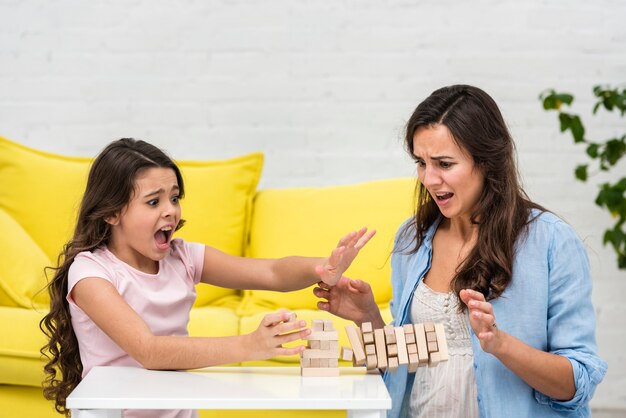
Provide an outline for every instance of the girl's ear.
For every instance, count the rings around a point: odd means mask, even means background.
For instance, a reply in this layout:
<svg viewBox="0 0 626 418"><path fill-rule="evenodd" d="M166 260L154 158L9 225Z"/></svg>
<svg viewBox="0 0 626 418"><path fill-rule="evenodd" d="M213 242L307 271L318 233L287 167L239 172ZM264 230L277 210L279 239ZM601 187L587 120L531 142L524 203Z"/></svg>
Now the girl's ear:
<svg viewBox="0 0 626 418"><path fill-rule="evenodd" d="M105 222L109 224L114 226L118 224L119 222L119 216L120 215L116 214L104 218Z"/></svg>

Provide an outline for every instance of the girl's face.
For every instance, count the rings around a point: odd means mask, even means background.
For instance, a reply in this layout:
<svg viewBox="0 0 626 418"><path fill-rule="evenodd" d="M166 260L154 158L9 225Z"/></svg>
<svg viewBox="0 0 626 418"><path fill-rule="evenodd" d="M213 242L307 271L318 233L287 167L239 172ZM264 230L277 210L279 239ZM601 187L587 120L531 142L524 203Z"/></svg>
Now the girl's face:
<svg viewBox="0 0 626 418"><path fill-rule="evenodd" d="M476 167L472 158L465 150L460 148L454 140L448 128L444 125L439 124L432 126L424 126L417 129L413 138L413 152L416 160L419 180L426 188L444 216L450 219L456 219L469 220L472 211L478 201L484 186L484 174Z"/></svg>
<svg viewBox="0 0 626 418"><path fill-rule="evenodd" d="M164 258L168 253L172 236L181 217L181 209L179 203L179 188L175 172L168 168L149 168L139 172L135 180L134 192L129 202L118 215L107 220L112 226L112 236L108 248L120 259L138 270L150 273L156 273L158 269L158 261Z"/></svg>

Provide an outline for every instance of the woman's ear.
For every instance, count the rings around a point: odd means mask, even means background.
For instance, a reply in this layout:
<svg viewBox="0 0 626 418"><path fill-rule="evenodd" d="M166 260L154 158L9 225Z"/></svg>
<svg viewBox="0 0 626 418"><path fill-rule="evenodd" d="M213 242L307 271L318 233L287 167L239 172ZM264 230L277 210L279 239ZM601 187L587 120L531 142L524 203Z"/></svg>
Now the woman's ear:
<svg viewBox="0 0 626 418"><path fill-rule="evenodd" d="M115 214L115 215L108 216L104 218L105 222L113 226L118 225L119 221L119 214Z"/></svg>

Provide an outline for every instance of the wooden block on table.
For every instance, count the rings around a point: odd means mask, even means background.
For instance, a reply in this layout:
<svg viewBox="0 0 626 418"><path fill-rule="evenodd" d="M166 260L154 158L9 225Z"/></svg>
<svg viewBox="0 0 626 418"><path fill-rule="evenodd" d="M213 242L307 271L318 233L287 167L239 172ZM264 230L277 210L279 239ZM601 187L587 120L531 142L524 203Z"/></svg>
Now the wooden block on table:
<svg viewBox="0 0 626 418"><path fill-rule="evenodd" d="M323 320L317 319L315 319L311 321L311 326L312 332L317 332L324 331L324 324Z"/></svg>
<svg viewBox="0 0 626 418"><path fill-rule="evenodd" d="M398 363L401 365L409 364L407 346L405 340L405 335L403 327L395 327L394 330L396 335L398 355Z"/></svg>
<svg viewBox="0 0 626 418"><path fill-rule="evenodd" d="M376 348L377 358L377 368L387 368L387 353L386 348L385 337L383 329L376 329L374 332L374 336Z"/></svg>
<svg viewBox="0 0 626 418"><path fill-rule="evenodd" d="M427 322L423 324L424 326L424 331L427 332L432 332L436 329L434 327L434 323L430 322Z"/></svg>
<svg viewBox="0 0 626 418"><path fill-rule="evenodd" d="M383 329L384 330L385 338L387 344L396 343L396 339L394 327L390 325L386 325Z"/></svg>
<svg viewBox="0 0 626 418"><path fill-rule="evenodd" d="M309 361L310 359L309 367L314 367L319 368L320 366L320 359L318 358L310 358Z"/></svg>
<svg viewBox="0 0 626 418"><path fill-rule="evenodd" d="M353 361L353 350L347 347L342 347L341 355L341 359L345 361Z"/></svg>
<svg viewBox="0 0 626 418"><path fill-rule="evenodd" d="M432 354L434 352L438 352L438 346L436 341L432 341L427 343L428 349L429 354Z"/></svg>
<svg viewBox="0 0 626 418"><path fill-rule="evenodd" d="M372 322L365 322L361 324L361 331L364 333L368 333L373 332Z"/></svg>
<svg viewBox="0 0 626 418"><path fill-rule="evenodd" d="M327 358L320 358L319 365L320 368L328 368L329 366L329 359Z"/></svg>
<svg viewBox="0 0 626 418"><path fill-rule="evenodd" d="M428 348L423 324L414 324L415 338L416 339L417 351L419 360L419 364L422 365L427 364L429 356L428 353Z"/></svg>
<svg viewBox="0 0 626 418"><path fill-rule="evenodd" d="M324 350L328 350L329 348L329 341L327 340L320 340L320 349Z"/></svg>
<svg viewBox="0 0 626 418"><path fill-rule="evenodd" d="M320 349L321 347L321 342L318 340L309 340L308 343L308 347L312 349Z"/></svg>
<svg viewBox="0 0 626 418"><path fill-rule="evenodd" d="M374 355L367 355L366 364L366 366L368 370L375 369L377 366L377 357L374 353Z"/></svg>
<svg viewBox="0 0 626 418"><path fill-rule="evenodd" d="M338 366L338 359L333 358L329 358L331 359L328 359L328 367L333 368L337 368Z"/></svg>
<svg viewBox="0 0 626 418"><path fill-rule="evenodd" d="M328 377L339 376L339 368L301 368L301 376L306 377Z"/></svg>
<svg viewBox="0 0 626 418"><path fill-rule="evenodd" d="M407 353L410 354L416 354L417 352L417 345L415 344L408 344L407 347Z"/></svg>
<svg viewBox="0 0 626 418"><path fill-rule="evenodd" d="M338 331L316 331L303 338L305 340L337 340L339 339L339 335Z"/></svg>
<svg viewBox="0 0 626 418"><path fill-rule="evenodd" d="M301 368L302 367L310 367L311 358L302 358L301 356L300 361Z"/></svg>
<svg viewBox="0 0 626 418"><path fill-rule="evenodd" d="M303 358L318 359L338 358L339 356L338 350L332 350L312 349L306 349L301 354Z"/></svg>
<svg viewBox="0 0 626 418"><path fill-rule="evenodd" d="M365 347L365 354L368 355L376 354L376 348L375 344L367 344Z"/></svg>
<svg viewBox="0 0 626 418"><path fill-rule="evenodd" d="M446 340L444 325L440 323L435 324L435 330L437 338L438 347L438 351L440 356L440 361L447 361L449 358L447 342L447 338Z"/></svg>
<svg viewBox="0 0 626 418"><path fill-rule="evenodd" d="M426 332L426 338L427 342L435 342L437 341L437 337L435 331L430 331L432 332Z"/></svg>
<svg viewBox="0 0 626 418"><path fill-rule="evenodd" d="M335 331L332 320L324 320L323 323L323 330L326 331Z"/></svg>
<svg viewBox="0 0 626 418"><path fill-rule="evenodd" d="M346 326L345 329L353 351L355 365L359 366L365 364L366 358L361 338L359 329L353 326Z"/></svg>

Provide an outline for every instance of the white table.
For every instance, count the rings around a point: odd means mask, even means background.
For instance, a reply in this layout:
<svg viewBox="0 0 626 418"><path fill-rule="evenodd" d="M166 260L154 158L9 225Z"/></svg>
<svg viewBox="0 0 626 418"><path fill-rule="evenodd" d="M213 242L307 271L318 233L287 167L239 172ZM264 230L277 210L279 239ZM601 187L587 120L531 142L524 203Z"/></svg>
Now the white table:
<svg viewBox="0 0 626 418"><path fill-rule="evenodd" d="M391 398L379 374L366 374L364 368L340 368L340 375L336 377L301 377L299 367L214 367L191 372L157 371L126 367L94 367L67 398L67 407L72 410L72 418L121 418L121 409L181 409L234 410L347 410L349 418L382 418L391 407Z"/></svg>

